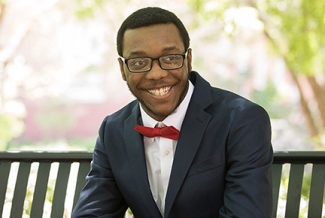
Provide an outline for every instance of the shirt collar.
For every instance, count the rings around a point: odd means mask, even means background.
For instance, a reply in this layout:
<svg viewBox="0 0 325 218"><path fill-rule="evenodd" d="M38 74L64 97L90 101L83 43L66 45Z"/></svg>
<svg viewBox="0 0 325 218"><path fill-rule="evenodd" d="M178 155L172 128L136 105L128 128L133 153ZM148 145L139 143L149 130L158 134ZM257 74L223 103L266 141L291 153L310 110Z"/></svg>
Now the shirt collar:
<svg viewBox="0 0 325 218"><path fill-rule="evenodd" d="M189 85L187 93L185 97L181 103L175 110L173 113L168 116L162 121L165 125L169 126L173 126L179 130L181 129L181 126L185 116L190 100L194 90L194 88L193 84L189 81ZM149 127L155 127L158 121L157 121L152 118L145 112L140 103L140 109L143 125Z"/></svg>

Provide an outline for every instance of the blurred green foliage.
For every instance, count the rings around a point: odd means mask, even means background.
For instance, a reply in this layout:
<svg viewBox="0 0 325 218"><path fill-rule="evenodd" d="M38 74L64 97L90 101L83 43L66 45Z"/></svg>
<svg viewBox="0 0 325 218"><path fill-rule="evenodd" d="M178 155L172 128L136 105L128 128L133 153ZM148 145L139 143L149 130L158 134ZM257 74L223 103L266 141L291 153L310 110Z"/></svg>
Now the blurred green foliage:
<svg viewBox="0 0 325 218"><path fill-rule="evenodd" d="M314 75L319 67L324 70L325 66L323 61L325 57L325 38L323 37L325 30L325 19L324 15L325 1L321 0L300 0L302 1L293 0L287 1L281 0L273 1L269 0L267 1L257 1L255 5L258 10L266 16L269 17L265 21L266 25L265 26L271 37L275 39L279 52L286 57L287 63L294 72L309 75Z"/></svg>
<svg viewBox="0 0 325 218"><path fill-rule="evenodd" d="M226 20L225 15L228 10L235 8L242 8L249 7L256 10L258 18L264 25L264 31L272 42L271 46L276 53L284 57L290 69L297 73L313 75L320 69L324 74L325 64L325 37L323 37L325 30L325 17L324 15L325 1L321 0L252 0L248 1L236 0L226 0L216 2L212 0L188 0L189 5L197 12L197 16L204 21L212 19L217 19L225 25L231 22L234 27L233 31L227 34L236 34L236 24L231 20Z"/></svg>
<svg viewBox="0 0 325 218"><path fill-rule="evenodd" d="M23 131L24 127L24 125L21 119L18 118L9 114L3 113L1 114L0 115L0 150L7 150L8 144L8 142L16 136L18 136Z"/></svg>
<svg viewBox="0 0 325 218"><path fill-rule="evenodd" d="M96 13L96 10L100 8L105 1L106 0L94 0L90 1L82 0L77 0L75 3L75 16L81 20L84 20L94 18Z"/></svg>
<svg viewBox="0 0 325 218"><path fill-rule="evenodd" d="M292 108L292 106L288 101L288 104L285 104L286 100L285 96L282 96L276 88L273 83L271 79L272 78L269 78L266 85L265 89L261 90L254 89L250 95L250 99L267 109L268 112L271 119L280 119L284 117L288 117ZM281 105L281 107L278 106Z"/></svg>

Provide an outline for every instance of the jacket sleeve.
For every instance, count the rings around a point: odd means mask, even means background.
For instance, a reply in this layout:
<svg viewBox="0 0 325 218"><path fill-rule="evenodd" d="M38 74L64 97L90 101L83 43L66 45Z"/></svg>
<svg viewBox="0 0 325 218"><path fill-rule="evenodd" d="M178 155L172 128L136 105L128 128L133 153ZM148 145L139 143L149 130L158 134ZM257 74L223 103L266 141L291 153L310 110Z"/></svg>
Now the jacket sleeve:
<svg viewBox="0 0 325 218"><path fill-rule="evenodd" d="M106 154L106 150L104 146L103 139L103 135L105 127L105 120L100 128L99 135L98 139L97 139L93 155L93 159L91 163L91 169L86 178L87 181L85 186L81 192L79 200L74 209L72 216L72 218L90 217L113 218L123 218L126 211L127 206L119 190L117 185L112 171L110 166L110 162Z"/></svg>
<svg viewBox="0 0 325 218"><path fill-rule="evenodd" d="M224 206L219 210L219 218L241 217L260 218L267 218L271 217L272 209L272 190L271 165L273 161L273 152L271 142L271 129L270 120L265 110L262 107L252 104L247 107L243 108L236 116L233 121L229 134L227 145L227 161L226 186L224 194Z"/></svg>

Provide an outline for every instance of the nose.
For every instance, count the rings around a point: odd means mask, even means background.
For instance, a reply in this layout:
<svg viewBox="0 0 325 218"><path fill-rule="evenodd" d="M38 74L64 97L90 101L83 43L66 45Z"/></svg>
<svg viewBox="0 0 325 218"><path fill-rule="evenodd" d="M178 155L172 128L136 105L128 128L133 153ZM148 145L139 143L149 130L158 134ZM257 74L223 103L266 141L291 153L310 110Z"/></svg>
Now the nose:
<svg viewBox="0 0 325 218"><path fill-rule="evenodd" d="M167 76L168 75L168 71L162 69L159 64L158 60L153 60L152 65L152 66L151 70L146 73L146 79L153 80L159 80Z"/></svg>

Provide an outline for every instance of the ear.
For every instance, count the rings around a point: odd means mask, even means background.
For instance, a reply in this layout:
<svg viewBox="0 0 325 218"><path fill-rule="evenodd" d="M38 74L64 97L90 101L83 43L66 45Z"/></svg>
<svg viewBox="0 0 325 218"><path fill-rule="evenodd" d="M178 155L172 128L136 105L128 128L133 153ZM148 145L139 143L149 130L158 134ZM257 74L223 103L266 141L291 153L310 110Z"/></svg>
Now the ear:
<svg viewBox="0 0 325 218"><path fill-rule="evenodd" d="M121 74L124 81L128 80L126 78L126 77L124 69L124 63L122 59L120 58L118 58L120 69Z"/></svg>
<svg viewBox="0 0 325 218"><path fill-rule="evenodd" d="M187 52L187 57L188 69L190 73L192 70L192 50L190 47Z"/></svg>

